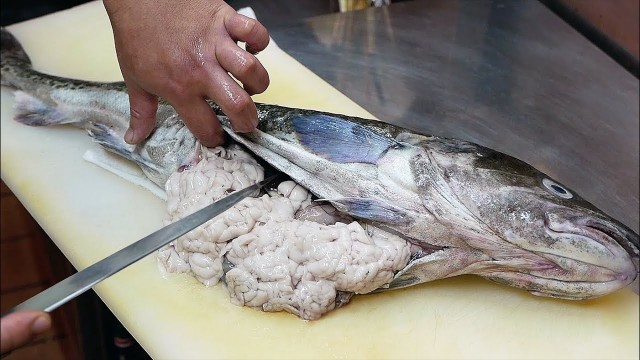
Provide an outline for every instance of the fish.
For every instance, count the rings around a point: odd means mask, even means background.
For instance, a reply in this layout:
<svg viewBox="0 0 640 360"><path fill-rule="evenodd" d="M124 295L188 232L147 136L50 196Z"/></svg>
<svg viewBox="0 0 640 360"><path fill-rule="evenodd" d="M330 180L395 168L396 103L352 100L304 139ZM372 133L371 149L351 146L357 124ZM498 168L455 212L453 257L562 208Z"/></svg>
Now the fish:
<svg viewBox="0 0 640 360"><path fill-rule="evenodd" d="M216 104L210 102L232 142L241 144L258 157L312 192L316 202L329 204L370 229L379 229L399 236L412 244L411 256L405 267L395 273L391 282L375 291L387 291L463 274L473 274L498 283L526 290L535 295L576 300L603 296L627 286L639 276L639 237L633 230L609 216L568 188L525 162L508 155L468 141L418 133L381 121L312 110L257 103L259 122L255 131L240 134L233 131L225 114ZM101 146L136 163L151 180L162 187L171 173L187 168L197 162L201 147L171 106L162 100L156 118L156 128L147 140L134 147L123 142L129 115L127 90L123 82L105 83L67 79L41 73L33 69L27 55L18 42L8 31L2 29L2 84L16 88L16 121L33 126L71 124L81 127Z"/></svg>

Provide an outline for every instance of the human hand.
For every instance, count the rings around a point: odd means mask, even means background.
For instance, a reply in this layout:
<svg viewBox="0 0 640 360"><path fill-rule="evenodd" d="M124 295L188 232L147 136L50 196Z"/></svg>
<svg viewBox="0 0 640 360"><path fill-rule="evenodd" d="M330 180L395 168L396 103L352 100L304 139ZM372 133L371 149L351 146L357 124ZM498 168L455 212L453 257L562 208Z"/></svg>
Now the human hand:
<svg viewBox="0 0 640 360"><path fill-rule="evenodd" d="M111 21L120 68L129 92L131 112L129 129L125 135L125 141L133 145L146 138L154 128L159 96L173 106L191 131L202 144L210 147L222 144L224 140L223 130L214 112L205 99L212 99L228 117L235 131L244 132L253 130L258 122L257 111L250 95L263 92L269 84L268 73L254 54L266 48L270 39L267 30L256 20L240 15L222 0L103 0ZM237 41L246 42L246 50L239 47ZM242 87L230 77L229 72L242 83Z"/></svg>
<svg viewBox="0 0 640 360"><path fill-rule="evenodd" d="M0 319L0 353L4 354L13 350L27 343L36 336L43 333L51 328L51 319L49 314L39 311L19 311L5 316Z"/></svg>

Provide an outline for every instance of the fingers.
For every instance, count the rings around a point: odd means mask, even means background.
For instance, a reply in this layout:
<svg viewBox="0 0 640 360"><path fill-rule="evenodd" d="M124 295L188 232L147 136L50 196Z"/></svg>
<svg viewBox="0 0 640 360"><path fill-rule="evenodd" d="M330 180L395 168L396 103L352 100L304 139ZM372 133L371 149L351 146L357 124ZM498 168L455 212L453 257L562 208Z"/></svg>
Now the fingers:
<svg viewBox="0 0 640 360"><path fill-rule="evenodd" d="M264 92L267 88L270 81L267 71L255 56L243 50L230 40L216 47L216 56L219 64L243 84L245 91L251 95Z"/></svg>
<svg viewBox="0 0 640 360"><path fill-rule="evenodd" d="M230 120L234 131L241 132L248 132L254 129L258 125L257 109L251 97L221 68L217 68L210 71L212 83L209 87L207 94L222 110Z"/></svg>
<svg viewBox="0 0 640 360"><path fill-rule="evenodd" d="M1 348L0 352L3 354L27 343L37 335L41 334L50 329L51 325L51 318L47 313L36 311L22 311L7 315L1 319L0 324Z"/></svg>
<svg viewBox="0 0 640 360"><path fill-rule="evenodd" d="M254 54L265 49L270 41L267 29L260 23L256 20L236 13L225 19L225 26L227 31L234 41L242 41L246 43L246 50L250 53Z"/></svg>
<svg viewBox="0 0 640 360"><path fill-rule="evenodd" d="M202 144L209 147L220 145L224 142L224 132L214 112L204 99L209 98L219 105L229 118L235 131L242 132L253 130L258 122L256 106L249 95L264 92L269 85L269 76L265 68L253 54L266 48L269 42L269 36L265 27L256 20L238 14L223 1L215 1L202 8L202 2L187 2L180 8L194 21L184 22L179 16L160 19L156 17L141 18L130 12L111 12L110 16L116 16L125 23L113 21L115 42L122 73L129 92L130 112L130 121L124 140L130 144L137 144L147 138L155 129L158 106L158 97L165 99L173 106L189 129ZM141 15L148 10L147 2L131 2L138 5ZM246 51L237 46L236 41L246 42ZM213 14L210 18L201 14Z"/></svg>
<svg viewBox="0 0 640 360"><path fill-rule="evenodd" d="M148 137L155 127L156 119L156 115L158 107L158 97L149 93L130 81L126 83L129 95L130 109L130 120L129 127L124 136L124 140L130 144L136 144Z"/></svg>
<svg viewBox="0 0 640 360"><path fill-rule="evenodd" d="M224 142L224 133L215 113L211 107L203 97L191 97L184 100L180 100L172 102L184 122L193 134L204 146L211 147L222 145Z"/></svg>

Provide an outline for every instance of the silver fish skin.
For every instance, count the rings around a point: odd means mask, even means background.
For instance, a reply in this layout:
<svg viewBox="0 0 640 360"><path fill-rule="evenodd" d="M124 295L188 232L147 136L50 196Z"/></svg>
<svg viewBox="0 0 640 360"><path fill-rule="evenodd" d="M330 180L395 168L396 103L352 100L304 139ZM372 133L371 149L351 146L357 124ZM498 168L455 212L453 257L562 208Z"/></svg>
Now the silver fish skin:
<svg viewBox="0 0 640 360"><path fill-rule="evenodd" d="M235 140L324 200L363 223L399 234L416 246L410 261L383 291L462 274L474 274L504 284L524 289L536 295L568 299L585 299L605 295L628 285L638 277L638 235L624 225L608 216L567 188L526 163L509 156L470 142L419 134L382 122L335 114L258 104L259 126L254 132L243 134L233 133L223 113L219 113L227 131Z"/></svg>
<svg viewBox="0 0 640 360"><path fill-rule="evenodd" d="M382 291L463 274L475 274L497 282L527 290L536 295L573 299L584 299L600 296L624 287L638 277L638 235L602 212L570 190L527 164L509 156L469 142L419 134L382 122L335 114L256 103L260 121L257 130L246 134L232 132L225 115L212 103L229 136L342 212L359 219L361 223L400 235L415 246L410 261ZM47 75L33 70L26 54L12 35L2 28L2 84L16 87L17 120L30 125L51 125L69 123L85 128L102 146L140 165L150 179L162 186L171 173L197 161L200 146L171 106L161 102L157 117L157 127L149 140L139 146L129 146L122 139L130 117L125 83L86 82Z"/></svg>
<svg viewBox="0 0 640 360"><path fill-rule="evenodd" d="M124 82L113 82L109 83L75 80L41 73L32 68L30 59L17 40L9 31L1 28L1 74L2 84L19 90L15 93L16 120L24 124L34 126L44 126L70 124L85 129L92 138L106 149L137 163L147 177L162 188L171 174L181 167L186 167L199 161L200 146L193 134L188 130L175 111L168 103L161 101L157 112L155 129L148 139L137 145L127 144L124 140L124 134L128 127L130 112L127 89Z"/></svg>

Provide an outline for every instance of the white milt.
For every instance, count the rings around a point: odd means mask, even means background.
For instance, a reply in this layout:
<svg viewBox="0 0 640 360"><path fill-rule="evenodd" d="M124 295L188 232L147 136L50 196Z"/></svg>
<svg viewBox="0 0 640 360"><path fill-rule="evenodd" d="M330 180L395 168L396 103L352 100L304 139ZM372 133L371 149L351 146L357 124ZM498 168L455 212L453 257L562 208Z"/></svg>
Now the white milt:
<svg viewBox="0 0 640 360"><path fill-rule="evenodd" d="M311 197L308 191L303 187L293 181L284 181L277 186L278 193L282 195L291 200L292 204L297 208L305 208L311 204Z"/></svg>
<svg viewBox="0 0 640 360"><path fill-rule="evenodd" d="M195 229L159 251L158 258L162 269L167 272L190 273L206 286L213 286L224 276L233 303L266 311L287 311L306 319L316 319L335 308L338 292L355 293L368 293L389 283L395 272L406 265L410 256L410 245L398 237L378 230L367 231L359 224L342 215L331 213L328 204L312 204L310 193L292 180L279 183L277 190L257 198L247 198L226 212ZM166 185L168 200L167 224L186 216L234 191L263 180L263 170L254 159L238 147L206 149L201 161L193 167L173 174ZM223 269L224 255L233 266L225 275ZM317 219L323 223L295 219Z"/></svg>
<svg viewBox="0 0 640 360"><path fill-rule="evenodd" d="M168 215L165 221L165 225L178 220L218 200L231 192L245 187L262 180L264 176L262 167L249 155L236 145L226 149L221 147L203 150L201 161L190 169L173 173L166 184ZM227 241L251 230L256 220L266 212L265 207L260 199L248 198L232 209L191 231L159 251L158 258L162 270L174 273L183 273L192 272L199 281L208 286L215 285L223 274L220 253L224 250Z"/></svg>
<svg viewBox="0 0 640 360"><path fill-rule="evenodd" d="M226 256L236 266L226 274L226 282L234 304L256 307L266 311L289 311L305 319L316 319L334 308L337 291L360 293L368 293L390 282L395 271L405 267L410 255L410 247L407 242L396 236L377 231L370 235L358 223L327 225L306 221L289 220L269 222L232 241Z"/></svg>
<svg viewBox="0 0 640 360"><path fill-rule="evenodd" d="M168 210L169 218L167 222L183 217L223 197L231 192L251 185L263 179L264 175L262 167L248 154L236 145L228 148L218 147L204 150L201 155L201 161L191 168L181 172L176 172L171 175L165 186L168 198Z"/></svg>

